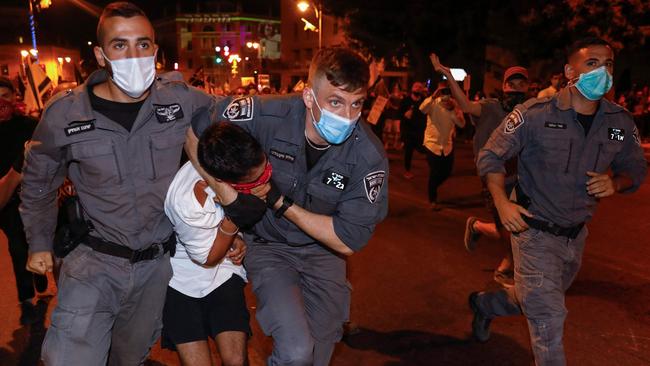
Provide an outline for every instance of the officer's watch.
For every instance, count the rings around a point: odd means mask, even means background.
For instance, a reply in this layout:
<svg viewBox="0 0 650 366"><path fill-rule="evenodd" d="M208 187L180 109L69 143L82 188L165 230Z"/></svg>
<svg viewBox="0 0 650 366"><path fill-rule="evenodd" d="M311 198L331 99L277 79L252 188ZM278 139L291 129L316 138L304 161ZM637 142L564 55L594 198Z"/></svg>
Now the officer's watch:
<svg viewBox="0 0 650 366"><path fill-rule="evenodd" d="M283 200L282 205L276 210L274 216L277 218L281 218L287 210L287 209L293 205L294 201L289 197L284 196Z"/></svg>

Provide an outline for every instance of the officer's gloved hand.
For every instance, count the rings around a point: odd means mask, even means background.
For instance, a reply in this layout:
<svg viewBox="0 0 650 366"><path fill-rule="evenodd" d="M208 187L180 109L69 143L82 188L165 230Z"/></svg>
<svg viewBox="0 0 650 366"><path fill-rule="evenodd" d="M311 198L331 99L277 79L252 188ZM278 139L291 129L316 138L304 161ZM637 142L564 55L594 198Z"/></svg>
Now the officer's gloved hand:
<svg viewBox="0 0 650 366"><path fill-rule="evenodd" d="M273 209L275 205L282 195L282 194L277 186L274 182L272 178L269 182L270 186L270 190L268 191L266 199L266 203L267 207Z"/></svg>
<svg viewBox="0 0 650 366"><path fill-rule="evenodd" d="M248 194L239 193L233 202L226 206L222 206L226 215L235 225L241 229L246 229L250 228L262 218L267 208L265 202L256 196Z"/></svg>

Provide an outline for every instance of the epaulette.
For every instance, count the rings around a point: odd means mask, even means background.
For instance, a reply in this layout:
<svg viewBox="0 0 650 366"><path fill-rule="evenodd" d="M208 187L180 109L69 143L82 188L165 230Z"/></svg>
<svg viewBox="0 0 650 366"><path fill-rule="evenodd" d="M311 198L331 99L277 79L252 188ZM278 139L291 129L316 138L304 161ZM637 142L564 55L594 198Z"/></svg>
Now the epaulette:
<svg viewBox="0 0 650 366"><path fill-rule="evenodd" d="M552 97L545 97L543 98L531 98L527 100L523 103L521 104L527 109L529 109L534 106L538 104L544 104L550 102L552 99Z"/></svg>
<svg viewBox="0 0 650 366"><path fill-rule="evenodd" d="M293 107L296 102L295 96L276 96L265 95L265 96L256 98L260 105L259 111L260 115L269 116L280 118L284 118L289 114ZM300 98L300 104L302 101Z"/></svg>
<svg viewBox="0 0 650 366"><path fill-rule="evenodd" d="M157 80L165 85L176 85L184 87L185 89L189 89L189 85L185 82L181 73L177 71L172 71L157 75Z"/></svg>
<svg viewBox="0 0 650 366"><path fill-rule="evenodd" d="M74 93L73 89L67 89L59 92L52 96L47 102L44 108L44 109L48 109L52 107L55 104L73 95Z"/></svg>

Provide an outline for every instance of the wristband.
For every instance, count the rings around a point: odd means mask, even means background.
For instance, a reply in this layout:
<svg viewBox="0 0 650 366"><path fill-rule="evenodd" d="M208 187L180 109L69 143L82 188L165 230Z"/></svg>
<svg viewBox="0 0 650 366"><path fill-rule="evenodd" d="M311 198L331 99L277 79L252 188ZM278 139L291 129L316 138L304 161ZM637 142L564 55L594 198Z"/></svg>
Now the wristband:
<svg viewBox="0 0 650 366"><path fill-rule="evenodd" d="M280 218L284 215L288 208L292 206L294 202L293 201L290 197L284 197L283 200L281 207L279 207L276 211L274 215L276 218Z"/></svg>
<svg viewBox="0 0 650 366"><path fill-rule="evenodd" d="M228 232L223 229L221 225L220 225L218 230L222 233L228 236L232 236L236 235L239 231L239 228L237 228L232 232Z"/></svg>

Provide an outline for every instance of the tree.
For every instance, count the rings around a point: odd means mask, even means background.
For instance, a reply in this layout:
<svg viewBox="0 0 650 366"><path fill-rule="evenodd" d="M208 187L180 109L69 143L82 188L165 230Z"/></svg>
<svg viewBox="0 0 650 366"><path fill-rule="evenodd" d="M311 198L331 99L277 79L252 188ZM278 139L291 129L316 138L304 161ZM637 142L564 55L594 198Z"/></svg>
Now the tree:
<svg viewBox="0 0 650 366"><path fill-rule="evenodd" d="M549 1L533 0L487 0L483 1L417 0L404 1L386 0L365 1L357 0L325 0L326 12L346 18L346 32L352 45L376 57L384 57L388 60L405 56L409 59L416 78L422 79L433 73L427 57L431 51L439 53L446 64L464 67L474 76L475 87L481 87L481 78L485 70L485 45L495 45L511 51L517 56L519 62L525 65L538 60L547 60L563 65L565 50L570 43L587 35L600 36L610 41L616 49L633 49L644 44L646 38L639 25L650 25L650 2L643 0L556 0Z"/></svg>

